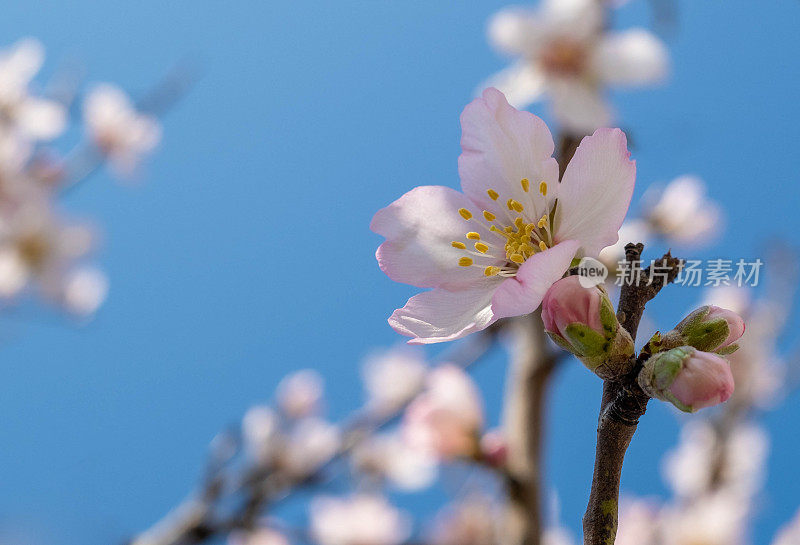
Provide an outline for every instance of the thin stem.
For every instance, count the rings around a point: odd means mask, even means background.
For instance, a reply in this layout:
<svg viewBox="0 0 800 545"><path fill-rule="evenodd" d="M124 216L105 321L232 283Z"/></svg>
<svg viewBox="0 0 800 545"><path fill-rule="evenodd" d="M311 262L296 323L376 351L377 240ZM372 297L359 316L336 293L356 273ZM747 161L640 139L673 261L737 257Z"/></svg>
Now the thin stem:
<svg viewBox="0 0 800 545"><path fill-rule="evenodd" d="M647 354L645 350L639 357L630 373L616 381L605 380L598 424L595 464L590 496L586 512L583 519L584 545L613 545L616 535L618 519L619 489L624 456L636 430L639 419L645 412L649 397L639 386L636 379ZM632 276L637 280L622 286L617 315L619 321L635 341L639 323L647 302L654 298L661 289L676 278L683 262L667 253L656 263L658 274L651 275L650 268L639 272L639 266L643 244L627 244L626 249L626 260L631 268L642 274Z"/></svg>

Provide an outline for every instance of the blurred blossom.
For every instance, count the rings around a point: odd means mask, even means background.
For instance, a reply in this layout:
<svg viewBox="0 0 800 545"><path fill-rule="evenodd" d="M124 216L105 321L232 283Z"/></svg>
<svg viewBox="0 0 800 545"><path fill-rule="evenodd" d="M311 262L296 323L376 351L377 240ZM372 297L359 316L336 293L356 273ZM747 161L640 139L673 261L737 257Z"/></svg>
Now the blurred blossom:
<svg viewBox="0 0 800 545"><path fill-rule="evenodd" d="M359 444L352 455L352 460L356 469L368 475L376 475L387 479L400 489L407 490L419 490L430 486L434 481L437 475L437 458L430 453L420 448L415 448L404 440L396 433L386 433L371 436Z"/></svg>
<svg viewBox="0 0 800 545"><path fill-rule="evenodd" d="M404 438L415 448L420 448L446 459L475 456L478 452L479 435L484 423L483 403L477 388L467 373L458 366L451 364L443 364L428 374L425 390L411 404L404 414L403 429Z"/></svg>
<svg viewBox="0 0 800 545"><path fill-rule="evenodd" d="M40 69L44 59L44 48L37 40L27 38L0 52L0 133L10 133L25 140L34 141L50 140L62 133L66 124L66 110L62 104L30 94L30 83Z"/></svg>
<svg viewBox="0 0 800 545"><path fill-rule="evenodd" d="M368 404L370 408L379 414L389 414L400 408L419 392L423 384L427 368L424 359L424 354L420 351L404 347L400 347L369 357L364 364L362 371L364 386L368 396Z"/></svg>
<svg viewBox="0 0 800 545"><path fill-rule="evenodd" d="M665 457L663 467L665 478L677 496L685 498L696 498L713 487L722 488L745 499L754 494L762 486L764 465L768 449L767 435L761 429L751 425L741 424L730 431L721 445L722 438L709 422L698 420L693 420L685 425L681 431L681 438L678 447Z"/></svg>
<svg viewBox="0 0 800 545"><path fill-rule="evenodd" d="M615 545L654 545L658 542L656 538L658 533L659 515L658 506L649 501L625 498L621 501L619 513L619 523Z"/></svg>
<svg viewBox="0 0 800 545"><path fill-rule="evenodd" d="M800 545L800 512L799 512L790 523L781 529L776 538L772 543L772 545Z"/></svg>
<svg viewBox="0 0 800 545"><path fill-rule="evenodd" d="M270 462L277 448L277 438L279 430L279 418L271 408L263 406L255 406L246 412L242 422L242 437L245 450L252 459L258 463L266 465Z"/></svg>
<svg viewBox="0 0 800 545"><path fill-rule="evenodd" d="M298 421L289 432L284 448L280 454L279 465L289 476L299 479L309 476L330 460L338 451L340 444L340 432L336 426L316 417L310 417Z"/></svg>
<svg viewBox="0 0 800 545"><path fill-rule="evenodd" d="M496 49L518 59L513 65L490 78L481 88L496 87L505 93L512 105L521 109L547 95L552 102L554 114L565 129L582 134L613 123L613 115L603 96L605 86L638 86L656 83L664 79L668 71L668 53L659 39L648 31L638 28L620 32L605 32L604 27L604 6L595 0L543 0L537 8L512 7L502 10L491 19L488 30L489 40Z"/></svg>
<svg viewBox="0 0 800 545"><path fill-rule="evenodd" d="M278 407L290 418L298 418L309 416L318 410L324 391L324 382L319 373L313 370L307 369L298 371L284 378L278 385L276 394Z"/></svg>
<svg viewBox="0 0 800 545"><path fill-rule="evenodd" d="M21 201L0 203L0 297L14 298L32 283L48 299L65 304L68 309L84 313L94 311L104 297L107 287L105 280L81 267L81 261L85 259L93 248L95 240L94 232L85 225L66 222L56 215L50 202L42 195L32 196Z"/></svg>
<svg viewBox="0 0 800 545"><path fill-rule="evenodd" d="M723 226L723 215L720 206L706 197L706 187L702 180L693 176L680 176L661 189L655 188L648 191L644 198L646 211L645 217L653 231L668 240L685 245L707 243L719 233Z"/></svg>
<svg viewBox="0 0 800 545"><path fill-rule="evenodd" d="M432 545L496 545L499 539L498 516L498 507L490 498L479 495L471 495L456 503L447 506L436 516L430 538Z"/></svg>
<svg viewBox="0 0 800 545"><path fill-rule="evenodd" d="M662 525L663 530L660 543L664 545L688 545L692 544L713 545L742 545L746 542L745 529L748 506L739 496L722 491L704 496L702 501L693 502L687 506L676 506L665 508Z"/></svg>
<svg viewBox="0 0 800 545"><path fill-rule="evenodd" d="M746 330L738 342L739 349L728 357L736 386L733 398L734 402L746 406L768 407L779 399L779 395L786 369L778 354L777 340L782 330L782 322L785 310L777 308L782 303L766 300L753 300L752 293L748 288L730 287L708 289L705 298L706 303L724 305L742 315L747 325Z"/></svg>
<svg viewBox="0 0 800 545"><path fill-rule="evenodd" d="M231 533L228 541L228 545L290 545L289 540L280 533L272 529L266 528L260 528L250 531L236 531Z"/></svg>
<svg viewBox="0 0 800 545"><path fill-rule="evenodd" d="M143 157L157 146L161 138L161 125L155 117L137 112L128 96L119 88L110 84L100 84L91 91L83 106L83 116L88 132L99 149L107 155L112 165L121 175L130 176L134 174Z"/></svg>
<svg viewBox="0 0 800 545"><path fill-rule="evenodd" d="M480 440L480 449L482 457L490 466L500 468L504 467L507 461L508 455L508 441L503 431L499 429L494 429L484 433Z"/></svg>
<svg viewBox="0 0 800 545"><path fill-rule="evenodd" d="M625 220L618 233L619 237L616 243L601 250L599 254L599 260L607 267L610 273L606 280L612 283L615 279L615 274L611 274L617 270L620 261L624 260L625 256L625 246L629 243L644 243L648 241L650 237L650 231L648 225L643 220L635 219Z"/></svg>
<svg viewBox="0 0 800 545"><path fill-rule="evenodd" d="M562 528L546 528L542 534L542 545L574 545L574 541L569 532Z"/></svg>
<svg viewBox="0 0 800 545"><path fill-rule="evenodd" d="M383 497L362 494L346 498L318 497L311 501L311 531L314 538L321 545L398 545L407 539L411 532L411 522L408 516L390 505Z"/></svg>

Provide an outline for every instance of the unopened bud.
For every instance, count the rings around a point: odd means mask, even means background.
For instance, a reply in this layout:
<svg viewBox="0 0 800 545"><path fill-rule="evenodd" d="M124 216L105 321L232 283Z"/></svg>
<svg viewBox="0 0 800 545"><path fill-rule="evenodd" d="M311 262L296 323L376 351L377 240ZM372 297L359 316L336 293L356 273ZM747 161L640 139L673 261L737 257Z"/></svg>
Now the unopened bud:
<svg viewBox="0 0 800 545"><path fill-rule="evenodd" d="M724 402L731 396L734 390L734 382L729 363L725 358L716 354L702 351L690 346L681 346L653 355L648 359L638 377L638 381L643 390L652 397L670 402L682 411L692 412Z"/></svg>
<svg viewBox="0 0 800 545"><path fill-rule="evenodd" d="M556 344L575 355L593 372L605 379L618 377L630 371L633 362L634 346L630 335L618 322L612 305L604 288L600 285L587 288L582 286L577 275L573 275L562 279L553 284L544 297L542 305L542 316L546 332Z"/></svg>
<svg viewBox="0 0 800 545"><path fill-rule="evenodd" d="M676 346L688 345L703 351L714 352L726 355L732 353L738 349L736 342L743 334L745 330L745 323L739 315L730 310L715 306L706 305L695 310L685 318L671 331L664 335L661 348L672 348Z"/></svg>

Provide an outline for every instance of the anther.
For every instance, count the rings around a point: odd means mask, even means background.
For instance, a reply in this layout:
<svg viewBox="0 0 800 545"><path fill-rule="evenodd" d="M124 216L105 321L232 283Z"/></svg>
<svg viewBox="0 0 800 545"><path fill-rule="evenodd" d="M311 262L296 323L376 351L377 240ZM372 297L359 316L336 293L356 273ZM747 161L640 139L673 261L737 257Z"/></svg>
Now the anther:
<svg viewBox="0 0 800 545"><path fill-rule="evenodd" d="M493 200L496 201L499 197L499 193L496 191L492 189L488 189L487 192L488 196Z"/></svg>
<svg viewBox="0 0 800 545"><path fill-rule="evenodd" d="M520 264L524 263L524 257L521 255L516 253L509 256L509 259L515 263Z"/></svg>
<svg viewBox="0 0 800 545"><path fill-rule="evenodd" d="M460 208L462 209L459 209L459 214L466 220L470 220L472 217L472 213L468 210L464 208Z"/></svg>
<svg viewBox="0 0 800 545"><path fill-rule="evenodd" d="M523 191L528 192L530 187L530 183L528 179L527 178L523 178L520 183L522 183L521 184Z"/></svg>
<svg viewBox="0 0 800 545"><path fill-rule="evenodd" d="M547 192L547 184L545 181L541 181L539 185L539 192L544 196L546 196Z"/></svg>
<svg viewBox="0 0 800 545"><path fill-rule="evenodd" d="M466 235L467 238L471 240L480 240L480 234L476 232L468 232Z"/></svg>
<svg viewBox="0 0 800 545"><path fill-rule="evenodd" d="M496 218L496 216L490 212L486 211L483 211L483 215L486 220L492 222L490 221L494 221Z"/></svg>
<svg viewBox="0 0 800 545"><path fill-rule="evenodd" d="M496 275L500 272L500 268L496 266L489 266L485 268L484 273L485 276L494 276Z"/></svg>
<svg viewBox="0 0 800 545"><path fill-rule="evenodd" d="M548 249L548 248L547 244L543 241L540 241L539 243L539 247L541 251L544 251Z"/></svg>
<svg viewBox="0 0 800 545"><path fill-rule="evenodd" d="M452 243L451 241L451 246L458 249L466 249L466 245L462 242L457 241L453 241Z"/></svg>
<svg viewBox="0 0 800 545"><path fill-rule="evenodd" d="M477 251L482 253L486 253L489 249L488 245L482 242L477 242L474 246Z"/></svg>
<svg viewBox="0 0 800 545"><path fill-rule="evenodd" d="M473 260L471 258L467 257L463 257L459 259L458 264L463 267L468 267L472 265L473 264Z"/></svg>

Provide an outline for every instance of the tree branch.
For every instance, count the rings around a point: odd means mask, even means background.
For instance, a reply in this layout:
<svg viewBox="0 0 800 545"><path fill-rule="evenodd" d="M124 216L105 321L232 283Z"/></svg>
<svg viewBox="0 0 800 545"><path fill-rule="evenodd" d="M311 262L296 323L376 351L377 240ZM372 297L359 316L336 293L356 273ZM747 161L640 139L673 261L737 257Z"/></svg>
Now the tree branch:
<svg viewBox="0 0 800 545"><path fill-rule="evenodd" d="M639 386L636 379L644 361L648 355L644 350L629 373L617 381L605 380L598 424L596 454L591 492L586 512L583 519L584 545L613 545L617 529L620 478L625 454L638 424L638 420L645 412L649 397ZM683 264L682 260L672 257L669 252L656 262L658 273L650 267L645 270L639 269L643 243L626 245L626 260L635 280L622 286L617 315L619 322L631 335L634 340L646 304L655 297L662 288L676 278Z"/></svg>

